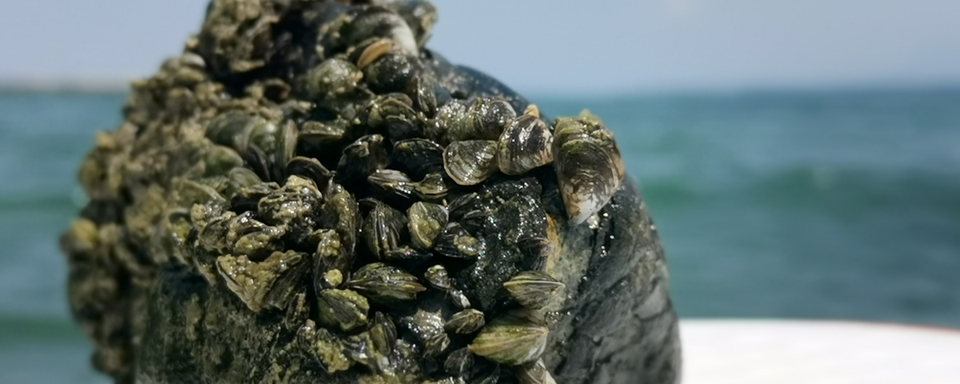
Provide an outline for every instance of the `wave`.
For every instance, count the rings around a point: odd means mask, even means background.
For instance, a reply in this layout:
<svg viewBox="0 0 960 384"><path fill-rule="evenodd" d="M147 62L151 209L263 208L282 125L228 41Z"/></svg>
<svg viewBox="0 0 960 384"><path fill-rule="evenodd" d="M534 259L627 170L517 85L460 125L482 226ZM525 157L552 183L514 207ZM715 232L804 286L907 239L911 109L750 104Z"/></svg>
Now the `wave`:
<svg viewBox="0 0 960 384"><path fill-rule="evenodd" d="M25 214L48 213L66 213L77 212L81 209L69 196L56 195L40 196L25 197L19 196L8 196L0 197L0 214Z"/></svg>
<svg viewBox="0 0 960 384"><path fill-rule="evenodd" d="M83 338L78 328L71 320L67 319L43 317L30 317L14 315L0 315L0 343L31 341L40 342L62 340L78 340Z"/></svg>

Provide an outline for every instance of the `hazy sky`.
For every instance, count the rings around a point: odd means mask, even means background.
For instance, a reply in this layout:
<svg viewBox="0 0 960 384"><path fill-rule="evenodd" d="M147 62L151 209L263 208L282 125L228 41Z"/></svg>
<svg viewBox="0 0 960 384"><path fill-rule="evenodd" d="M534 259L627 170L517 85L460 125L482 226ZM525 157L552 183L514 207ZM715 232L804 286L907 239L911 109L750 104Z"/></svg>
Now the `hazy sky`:
<svg viewBox="0 0 960 384"><path fill-rule="evenodd" d="M523 91L634 91L676 89L734 89L760 87L811 87L857 85L915 85L960 84L960 0L441 0L435 0L441 15L429 45L452 60L482 69ZM150 75L164 58L180 51L183 39L198 29L206 0L2 0L0 8L0 82L21 79L124 79Z"/></svg>

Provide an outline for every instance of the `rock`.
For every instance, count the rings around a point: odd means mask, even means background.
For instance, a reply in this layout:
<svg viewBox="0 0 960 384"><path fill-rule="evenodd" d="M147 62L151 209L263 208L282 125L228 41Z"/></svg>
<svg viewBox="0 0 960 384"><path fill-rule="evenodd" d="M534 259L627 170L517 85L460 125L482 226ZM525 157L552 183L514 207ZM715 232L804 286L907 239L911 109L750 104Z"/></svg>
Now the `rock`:
<svg viewBox="0 0 960 384"><path fill-rule="evenodd" d="M68 280L70 309L95 347L93 365L119 383L400 383L476 381L500 374L503 383L543 376L564 384L673 383L679 379L680 359L677 319L670 301L663 249L633 180L624 176L615 140L598 119L589 115L565 119L563 142L538 141L522 144L522 135L509 135L512 147L543 154L537 163L506 176L495 169L474 185L458 185L435 163L418 170L414 180L392 168L400 164L406 172L415 153L393 154L395 141L427 140L422 158L432 158L450 141L482 139L490 146L507 145L494 139L520 115L552 125L525 99L486 74L450 63L422 46L436 18L436 9L424 0L381 4L377 1L212 0L200 34L188 41L182 56L166 61L155 76L135 83L124 111L125 122L115 131L103 134L80 167L81 183L91 202L60 241L70 267ZM498 344L505 336L502 319L521 306L503 285L525 270L548 275L566 287L557 296L523 300L537 324L530 342ZM450 224L435 228L436 242L413 242L404 212L419 200L446 206ZM591 157L576 140L584 135L602 138L603 157ZM477 334L485 336L477 350L491 359L466 353ZM466 153L448 161L494 163ZM471 364L447 370L448 361L470 358ZM444 271L443 281L426 281L427 271ZM362 223L388 208L399 213ZM596 158L580 173L570 164ZM463 327L465 312L480 320ZM327 170L350 169L349 178Z"/></svg>

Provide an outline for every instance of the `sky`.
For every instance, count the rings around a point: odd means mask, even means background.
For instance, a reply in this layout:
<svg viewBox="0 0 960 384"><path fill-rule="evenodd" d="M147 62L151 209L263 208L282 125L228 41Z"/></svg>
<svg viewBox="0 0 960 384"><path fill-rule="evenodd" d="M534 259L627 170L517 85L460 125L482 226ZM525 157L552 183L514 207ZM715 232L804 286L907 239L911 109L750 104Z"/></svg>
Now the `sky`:
<svg viewBox="0 0 960 384"><path fill-rule="evenodd" d="M960 1L949 0L434 0L441 13L429 46L455 62L479 68L523 92L636 92L670 90L911 86L960 85ZM124 81L152 74L164 58L179 53L184 39L199 28L205 4L204 0L12 0L0 2L0 82L50 81Z"/></svg>

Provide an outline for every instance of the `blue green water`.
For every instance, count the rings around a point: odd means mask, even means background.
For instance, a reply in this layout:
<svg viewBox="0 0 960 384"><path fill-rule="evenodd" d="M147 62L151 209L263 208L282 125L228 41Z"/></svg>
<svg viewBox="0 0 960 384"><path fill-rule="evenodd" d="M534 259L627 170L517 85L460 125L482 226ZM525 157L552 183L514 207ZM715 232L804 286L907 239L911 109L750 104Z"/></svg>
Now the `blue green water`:
<svg viewBox="0 0 960 384"><path fill-rule="evenodd" d="M576 114L585 106L604 118L616 135L630 173L638 180L667 248L675 303L682 317L759 317L832 318L905 322L960 327L960 90L921 91L762 93L540 100L540 108L551 116ZM57 238L83 201L76 188L74 173L81 157L93 143L93 131L112 129L120 122L121 94L0 94L0 268L0 382L73 383L106 382L88 367L90 348L70 319L64 296L65 266L57 248Z"/></svg>

